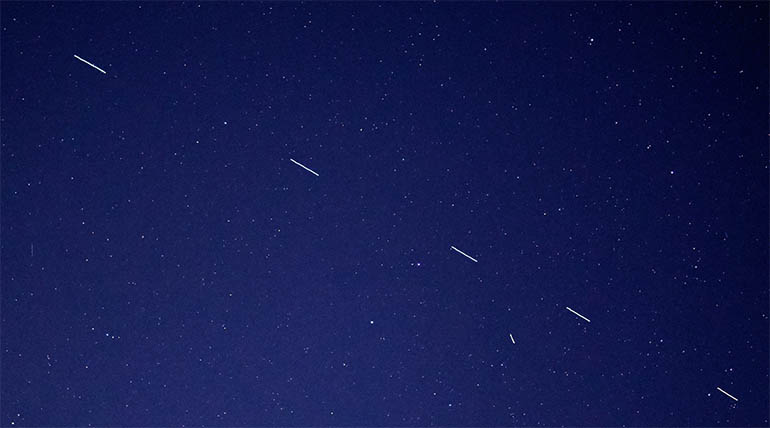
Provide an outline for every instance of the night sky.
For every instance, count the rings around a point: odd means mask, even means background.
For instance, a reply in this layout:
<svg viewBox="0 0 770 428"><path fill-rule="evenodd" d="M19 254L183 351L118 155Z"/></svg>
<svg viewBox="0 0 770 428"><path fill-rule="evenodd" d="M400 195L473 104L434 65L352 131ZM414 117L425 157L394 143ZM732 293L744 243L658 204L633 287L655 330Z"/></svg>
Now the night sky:
<svg viewBox="0 0 770 428"><path fill-rule="evenodd" d="M768 3L331 3L1 3L2 248L0 421L3 426L480 426L767 426L769 396L768 213Z"/></svg>

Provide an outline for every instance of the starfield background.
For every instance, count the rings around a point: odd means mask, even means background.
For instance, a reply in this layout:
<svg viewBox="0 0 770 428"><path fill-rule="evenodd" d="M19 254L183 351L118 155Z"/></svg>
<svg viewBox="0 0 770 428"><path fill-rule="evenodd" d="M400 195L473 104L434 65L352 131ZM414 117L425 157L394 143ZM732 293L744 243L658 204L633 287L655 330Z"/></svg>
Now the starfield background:
<svg viewBox="0 0 770 428"><path fill-rule="evenodd" d="M233 3L73 3L5 2L1 3L1 231L0 418L2 426L768 426L768 3Z"/></svg>

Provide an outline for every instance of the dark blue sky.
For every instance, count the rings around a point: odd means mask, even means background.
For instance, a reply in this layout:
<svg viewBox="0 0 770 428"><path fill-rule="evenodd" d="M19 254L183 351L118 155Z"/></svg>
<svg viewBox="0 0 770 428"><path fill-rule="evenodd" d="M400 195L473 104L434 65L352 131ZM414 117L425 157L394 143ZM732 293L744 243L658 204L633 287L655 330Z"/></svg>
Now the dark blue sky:
<svg viewBox="0 0 770 428"><path fill-rule="evenodd" d="M730 3L383 3L1 3L2 246L0 419L3 426L268 426L272 425L457 426L768 426L768 4ZM101 68L106 75L75 58L75 54Z"/></svg>

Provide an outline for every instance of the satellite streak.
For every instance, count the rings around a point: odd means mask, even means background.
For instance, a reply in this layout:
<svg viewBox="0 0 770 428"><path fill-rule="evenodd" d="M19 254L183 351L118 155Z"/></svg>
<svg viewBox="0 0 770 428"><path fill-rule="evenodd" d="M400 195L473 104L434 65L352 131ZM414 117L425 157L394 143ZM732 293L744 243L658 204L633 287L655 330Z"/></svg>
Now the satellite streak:
<svg viewBox="0 0 770 428"><path fill-rule="evenodd" d="M298 162L293 159L290 158L290 162L291 161L296 164L308 171L317 176L319 176L320 175Z"/></svg>
<svg viewBox="0 0 770 428"><path fill-rule="evenodd" d="M566 307L566 309L578 316L586 321L590 323L590 320L582 315L580 314L568 307Z"/></svg>
<svg viewBox="0 0 770 428"><path fill-rule="evenodd" d="M718 390L726 395L732 399L737 402L738 400L738 399L725 391L719 387L717 387Z"/></svg>
<svg viewBox="0 0 770 428"><path fill-rule="evenodd" d="M74 55L75 58L79 60L96 69L104 74L107 72L97 66L82 58L77 55Z"/></svg>
<svg viewBox="0 0 770 428"><path fill-rule="evenodd" d="M474 262L478 262L477 260L465 253L453 246L451 246L451 250L452 249L463 255L468 258Z"/></svg>

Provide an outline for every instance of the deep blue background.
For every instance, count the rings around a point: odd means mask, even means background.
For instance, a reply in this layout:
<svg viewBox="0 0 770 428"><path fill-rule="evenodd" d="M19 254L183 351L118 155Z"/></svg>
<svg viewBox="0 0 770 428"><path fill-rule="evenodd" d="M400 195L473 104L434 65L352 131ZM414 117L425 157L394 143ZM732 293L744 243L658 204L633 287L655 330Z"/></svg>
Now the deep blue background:
<svg viewBox="0 0 770 428"><path fill-rule="evenodd" d="M768 426L768 4L677 3L614 4L244 3L2 3L2 300L0 418L3 426L76 425L543 425ZM107 71L105 75L72 57L81 56ZM291 157L319 173L318 178L289 161ZM479 259L477 264L450 249L452 245ZM592 320L588 324L565 309L567 305ZM715 389L719 386L739 398L737 403Z"/></svg>

